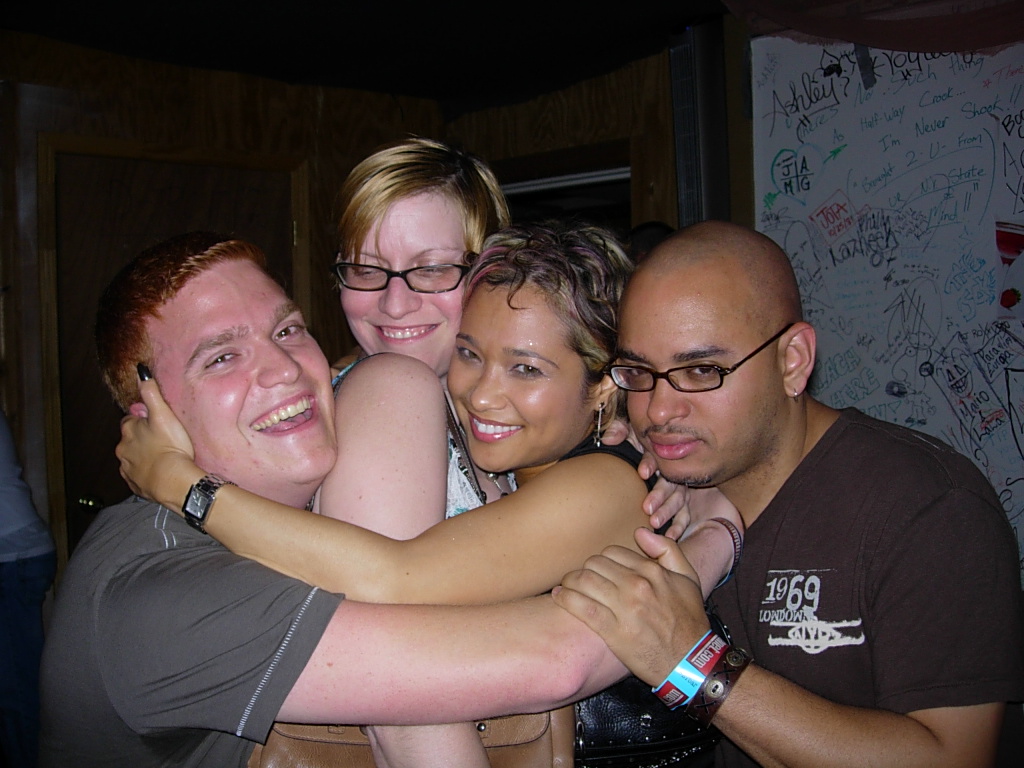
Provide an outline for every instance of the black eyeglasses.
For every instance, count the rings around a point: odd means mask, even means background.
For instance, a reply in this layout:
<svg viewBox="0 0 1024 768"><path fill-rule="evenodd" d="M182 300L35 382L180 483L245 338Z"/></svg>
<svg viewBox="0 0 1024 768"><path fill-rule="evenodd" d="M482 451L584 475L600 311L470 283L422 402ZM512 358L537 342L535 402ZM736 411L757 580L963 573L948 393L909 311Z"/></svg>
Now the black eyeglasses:
<svg viewBox="0 0 1024 768"><path fill-rule="evenodd" d="M677 391L691 393L709 391L720 388L724 381L724 377L734 372L742 365L770 346L795 324L791 322L748 355L732 366L728 368L706 363L679 367L660 372L642 366L614 365L608 367L607 371L616 385L623 390L641 392L653 390L658 379L665 379Z"/></svg>
<svg viewBox="0 0 1024 768"><path fill-rule="evenodd" d="M464 264L438 264L421 266L401 271L396 271L377 266L347 262L336 262L330 269L344 287L359 291L380 291L385 289L392 278L401 278L411 291L419 293L442 293L452 291L458 286L470 268Z"/></svg>

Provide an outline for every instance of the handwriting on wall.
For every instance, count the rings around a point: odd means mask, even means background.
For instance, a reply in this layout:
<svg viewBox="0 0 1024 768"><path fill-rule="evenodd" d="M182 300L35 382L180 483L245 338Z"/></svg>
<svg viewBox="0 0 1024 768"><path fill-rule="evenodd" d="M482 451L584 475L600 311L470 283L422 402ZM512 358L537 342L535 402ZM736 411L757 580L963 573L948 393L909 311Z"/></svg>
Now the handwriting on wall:
<svg viewBox="0 0 1024 768"><path fill-rule="evenodd" d="M974 460L992 481L1024 552L1024 260L1016 258L1024 249L1024 44L989 55L973 53L924 54L870 49L851 44L815 45L768 37L753 41L752 71L758 228L779 243L790 256L800 282L807 318L819 331L819 358L811 387L817 397L835 408L854 406L871 415L938 436Z"/></svg>

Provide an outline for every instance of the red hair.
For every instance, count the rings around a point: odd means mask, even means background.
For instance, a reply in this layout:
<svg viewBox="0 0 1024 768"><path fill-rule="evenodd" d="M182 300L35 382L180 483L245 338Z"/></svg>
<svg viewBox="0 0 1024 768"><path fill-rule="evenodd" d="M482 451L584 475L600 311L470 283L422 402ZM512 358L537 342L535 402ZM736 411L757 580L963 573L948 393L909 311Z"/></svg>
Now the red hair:
<svg viewBox="0 0 1024 768"><path fill-rule="evenodd" d="M171 238L147 249L121 269L105 290L100 299L95 328L95 335L99 365L103 379L118 405L126 412L131 404L139 401L137 366L140 362L153 368L152 351L146 328L147 319L158 316L160 308L175 297L189 281L218 263L235 260L249 260L266 271L266 257L258 247L250 243L209 232L192 232Z"/></svg>

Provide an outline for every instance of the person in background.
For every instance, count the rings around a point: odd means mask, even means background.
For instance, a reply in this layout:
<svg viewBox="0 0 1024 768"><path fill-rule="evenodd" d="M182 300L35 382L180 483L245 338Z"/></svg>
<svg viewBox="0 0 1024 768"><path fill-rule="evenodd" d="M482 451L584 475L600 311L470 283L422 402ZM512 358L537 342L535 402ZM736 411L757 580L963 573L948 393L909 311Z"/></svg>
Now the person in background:
<svg viewBox="0 0 1024 768"><path fill-rule="evenodd" d="M663 221L651 220L638 225L632 228L627 238L627 247L628 253L634 264L638 264L655 246L672 234L675 230Z"/></svg>
<svg viewBox="0 0 1024 768"><path fill-rule="evenodd" d="M663 701L722 731L717 765L951 767L992 765L1007 703L1024 698L1024 664L1019 557L1012 530L991 485L971 461L932 437L868 417L853 409L834 411L807 393L816 353L815 329L803 320L798 284L786 254L769 238L734 224L707 222L687 228L665 241L641 262L623 298L617 358L609 371L625 391L631 423L662 473L676 482L717 487L735 504L746 525L744 557L734 577L711 597L732 638L711 631L693 571L674 543L649 531L637 531L638 542L651 559L626 548L611 548L565 579L555 601L600 633L630 670L656 688Z"/></svg>
<svg viewBox="0 0 1024 768"><path fill-rule="evenodd" d="M10 768L35 768L37 763L39 732L39 670L43 644L42 606L55 574L56 562L54 544L47 527L34 508L29 489L24 480L6 415L0 410L0 748L4 765Z"/></svg>

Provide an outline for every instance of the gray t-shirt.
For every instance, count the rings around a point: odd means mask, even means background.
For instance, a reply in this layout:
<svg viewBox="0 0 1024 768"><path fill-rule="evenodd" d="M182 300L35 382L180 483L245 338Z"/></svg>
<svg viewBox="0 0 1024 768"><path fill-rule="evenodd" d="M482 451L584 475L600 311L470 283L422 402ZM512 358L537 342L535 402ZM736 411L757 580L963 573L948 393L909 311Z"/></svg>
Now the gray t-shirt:
<svg viewBox="0 0 1024 768"><path fill-rule="evenodd" d="M181 518L153 503L132 499L103 511L80 542L60 585L42 665L42 768L101 765L146 768L161 766L244 766L256 741L262 741L343 597L319 590L235 555L209 537L191 529Z"/></svg>

